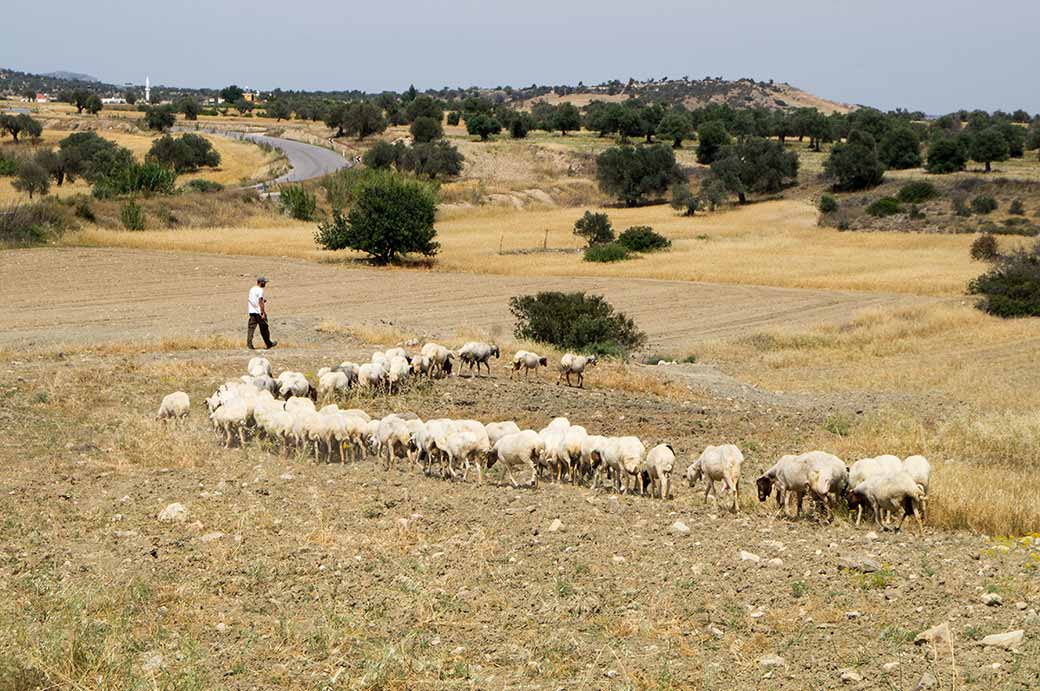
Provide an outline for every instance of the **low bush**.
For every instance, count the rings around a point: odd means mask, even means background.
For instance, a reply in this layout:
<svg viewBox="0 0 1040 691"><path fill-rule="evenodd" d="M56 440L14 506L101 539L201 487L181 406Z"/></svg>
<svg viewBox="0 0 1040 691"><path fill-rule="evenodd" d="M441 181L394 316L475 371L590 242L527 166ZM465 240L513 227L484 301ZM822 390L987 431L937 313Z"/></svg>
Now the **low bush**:
<svg viewBox="0 0 1040 691"><path fill-rule="evenodd" d="M920 203L936 197L938 192L932 183L925 181L913 181L905 184L900 188L897 197L900 202L907 203Z"/></svg>
<svg viewBox="0 0 1040 691"><path fill-rule="evenodd" d="M148 162L141 164L133 162L128 165L117 169L98 180L93 189L94 196L98 198L109 198L115 196L140 192L146 194L169 194L174 192L176 180L176 172L171 168L165 167L153 162Z"/></svg>
<svg viewBox="0 0 1040 691"><path fill-rule="evenodd" d="M304 187L297 185L292 185L281 190L279 197L281 209L287 215L295 219L306 221L314 219L317 209L316 195L307 191Z"/></svg>
<svg viewBox="0 0 1040 691"><path fill-rule="evenodd" d="M1020 249L999 258L993 268L970 282L968 292L982 296L977 306L988 313L1005 318L1028 316L1040 316L1040 244L1028 250Z"/></svg>
<svg viewBox="0 0 1040 691"><path fill-rule="evenodd" d="M618 236L617 243L632 252L647 252L665 249L671 246L671 241L655 231L650 226L635 226L627 229Z"/></svg>
<svg viewBox="0 0 1040 691"><path fill-rule="evenodd" d="M979 261L990 261L999 256L999 249L997 240L992 233L984 233L977 237L973 242L970 249L970 254L973 259Z"/></svg>
<svg viewBox="0 0 1040 691"><path fill-rule="evenodd" d="M609 352L613 350L627 351L637 348L646 342L646 336L629 317L615 310L602 296L582 293L543 292L536 295L516 296L510 299L510 310L516 319L514 333L517 338L547 343L562 349L576 349Z"/></svg>
<svg viewBox="0 0 1040 691"><path fill-rule="evenodd" d="M962 217L970 216L971 211L966 201L966 198L962 195L957 195L951 198L951 209L955 216Z"/></svg>
<svg viewBox="0 0 1040 691"><path fill-rule="evenodd" d="M61 234L71 226L67 208L55 199L43 199L34 203L24 204L17 204L0 209L0 245L9 246L20 246L43 243L53 236Z"/></svg>
<svg viewBox="0 0 1040 691"><path fill-rule="evenodd" d="M821 213L826 214L837 212L839 208L839 205L836 199L830 195L825 194L820 197L818 204L818 208Z"/></svg>
<svg viewBox="0 0 1040 691"><path fill-rule="evenodd" d="M13 176L17 173L18 167L18 162L16 158L0 151L0 177L5 176Z"/></svg>
<svg viewBox="0 0 1040 691"><path fill-rule="evenodd" d="M922 220L926 218L926 215L920 208L917 204L911 204L908 214L910 219L915 220Z"/></svg>
<svg viewBox="0 0 1040 691"><path fill-rule="evenodd" d="M897 199L890 197L883 197L868 205L865 210L867 214L877 217L887 217L903 212L901 204Z"/></svg>
<svg viewBox="0 0 1040 691"><path fill-rule="evenodd" d="M687 216L693 216L700 205L700 200L690 189L687 183L680 182L673 185L671 189L671 207L682 212Z"/></svg>
<svg viewBox="0 0 1040 691"><path fill-rule="evenodd" d="M184 188L189 191L203 193L208 193L222 191L225 187L221 184L216 182L203 179L194 179L186 183Z"/></svg>
<svg viewBox="0 0 1040 691"><path fill-rule="evenodd" d="M1016 199L1011 202L1008 209L1008 213L1014 215L1025 215L1025 211L1024 206L1021 200Z"/></svg>
<svg viewBox="0 0 1040 691"><path fill-rule="evenodd" d="M88 198L84 197L80 197L75 201L74 208L74 212L75 216L92 223L96 223L97 218Z"/></svg>
<svg viewBox="0 0 1040 691"><path fill-rule="evenodd" d="M985 215L995 211L998 207L998 203L994 197L986 195L978 195L971 200L971 209L974 214Z"/></svg>
<svg viewBox="0 0 1040 691"><path fill-rule="evenodd" d="M120 219L123 226L126 230L136 231L143 230L145 226L145 215L143 210L132 197L123 203L120 208Z"/></svg>
<svg viewBox="0 0 1040 691"><path fill-rule="evenodd" d="M625 260L629 258L628 250L624 246L617 242L610 242L590 245L585 249L583 257L584 261L597 262L605 263Z"/></svg>

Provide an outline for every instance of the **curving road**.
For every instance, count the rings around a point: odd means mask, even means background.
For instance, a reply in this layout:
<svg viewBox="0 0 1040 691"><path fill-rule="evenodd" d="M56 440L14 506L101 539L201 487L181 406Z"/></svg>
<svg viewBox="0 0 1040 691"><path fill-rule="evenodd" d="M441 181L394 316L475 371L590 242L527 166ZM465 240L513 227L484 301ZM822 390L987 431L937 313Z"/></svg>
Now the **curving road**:
<svg viewBox="0 0 1040 691"><path fill-rule="evenodd" d="M297 141L257 134L201 128L196 129L179 127L178 130L191 132L200 131L214 135L245 140L277 148L285 154L291 167L289 172L271 181L275 183L286 182L297 182L321 176L352 165L352 163L335 151L319 146Z"/></svg>

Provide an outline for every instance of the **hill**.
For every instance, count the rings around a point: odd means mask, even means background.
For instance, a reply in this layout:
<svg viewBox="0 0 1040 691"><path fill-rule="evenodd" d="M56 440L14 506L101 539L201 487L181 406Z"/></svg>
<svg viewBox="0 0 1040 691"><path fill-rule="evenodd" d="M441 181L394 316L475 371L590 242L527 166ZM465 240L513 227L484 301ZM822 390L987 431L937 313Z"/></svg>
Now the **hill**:
<svg viewBox="0 0 1040 691"><path fill-rule="evenodd" d="M88 74L60 70L42 74L41 76L48 77L55 79L96 83L100 82L100 80Z"/></svg>
<svg viewBox="0 0 1040 691"><path fill-rule="evenodd" d="M525 105L540 101L552 103L569 102L579 107L596 100L619 101L635 97L675 104L680 103L689 108L701 107L710 103L725 104L734 107L762 107L772 109L781 109L809 107L818 109L826 114L851 112L856 106L822 98L784 82L765 82L744 78L732 81L719 78L691 79L684 77L680 79L667 79L640 81L630 80L626 85L617 80L596 86L558 87L539 87L536 93L530 93L534 88L512 93L512 98L521 100Z"/></svg>

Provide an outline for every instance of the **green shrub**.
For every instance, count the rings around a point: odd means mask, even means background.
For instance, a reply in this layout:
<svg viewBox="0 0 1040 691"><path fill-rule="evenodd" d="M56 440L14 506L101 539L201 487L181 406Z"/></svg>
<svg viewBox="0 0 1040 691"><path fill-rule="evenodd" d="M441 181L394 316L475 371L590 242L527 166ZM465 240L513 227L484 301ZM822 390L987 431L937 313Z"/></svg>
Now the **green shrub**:
<svg viewBox="0 0 1040 691"><path fill-rule="evenodd" d="M979 261L990 261L999 256L999 250L997 241L993 234L989 233L983 233L974 240L970 249L970 254L973 259Z"/></svg>
<svg viewBox="0 0 1040 691"><path fill-rule="evenodd" d="M108 198L114 196L139 192L147 194L169 194L174 191L176 180L176 172L171 168L165 167L153 162L148 162L141 164L130 162L127 166L119 168L98 180L93 189L94 196L100 198Z"/></svg>
<svg viewBox="0 0 1040 691"><path fill-rule="evenodd" d="M298 220L312 220L316 214L317 206L316 195L309 192L300 185L292 185L281 190L279 197L281 209L287 215Z"/></svg>
<svg viewBox="0 0 1040 691"><path fill-rule="evenodd" d="M584 238L589 246L613 242L615 235L607 213L593 213L587 210L574 226L574 234Z"/></svg>
<svg viewBox="0 0 1040 691"><path fill-rule="evenodd" d="M966 199L963 195L959 194L951 198L951 209L956 216L961 217L965 217L970 216L971 211L967 204Z"/></svg>
<svg viewBox="0 0 1040 691"><path fill-rule="evenodd" d="M617 243L632 252L647 252L664 249L671 246L671 241L658 233L648 226L635 226L627 229L618 236Z"/></svg>
<svg viewBox="0 0 1040 691"><path fill-rule="evenodd" d="M913 181L905 184L900 188L897 197L900 202L909 203L920 203L933 198L938 194L937 190L934 185L926 181Z"/></svg>
<svg viewBox="0 0 1040 691"><path fill-rule="evenodd" d="M120 217L123 227L127 230L136 231L143 230L145 226L145 215L143 210L132 197L122 204L120 210Z"/></svg>
<svg viewBox="0 0 1040 691"><path fill-rule="evenodd" d="M839 205L837 201L833 196L824 194L820 198L818 204L818 208L821 213L826 214L837 212L839 208Z"/></svg>
<svg viewBox="0 0 1040 691"><path fill-rule="evenodd" d="M459 111L450 111L447 116L447 124L451 126L458 126L461 120L461 115Z"/></svg>
<svg viewBox="0 0 1040 691"><path fill-rule="evenodd" d="M1040 316L1040 244L1028 250L1020 249L1007 255L1002 256L991 270L973 280L969 285L969 293L983 296L977 306L988 313L1002 317Z"/></svg>
<svg viewBox="0 0 1040 691"><path fill-rule="evenodd" d="M609 242L586 246L583 257L584 261L597 262L611 262L625 260L629 258L628 250L624 246L617 242Z"/></svg>
<svg viewBox="0 0 1040 691"><path fill-rule="evenodd" d="M690 189L687 183L680 182L674 184L671 189L671 204L672 208L681 211L687 216L693 216L700 205L700 200Z"/></svg>
<svg viewBox="0 0 1040 691"><path fill-rule="evenodd" d="M516 319L514 334L518 338L547 343L565 349L598 350L606 353L613 349L624 351L635 349L645 343L646 336L629 317L615 310L602 296L582 293L543 292L536 295L516 296L510 299L510 310Z"/></svg>
<svg viewBox="0 0 1040 691"><path fill-rule="evenodd" d="M203 179L193 179L186 183L184 187L190 191L202 193L208 193L222 191L225 187L221 184L216 182Z"/></svg>
<svg viewBox="0 0 1040 691"><path fill-rule="evenodd" d="M81 197L76 200L74 212L75 216L92 223L96 223L97 218L88 198L84 197Z"/></svg>
<svg viewBox="0 0 1040 691"><path fill-rule="evenodd" d="M374 169L387 169L396 165L404 148L403 144L392 144L388 142L380 140L373 145L363 156L363 162L366 167Z"/></svg>
<svg viewBox="0 0 1040 691"><path fill-rule="evenodd" d="M342 168L341 170L326 176L321 180L322 187L325 191L327 200L330 206L335 209L349 208L354 202L361 190L368 185L376 183L394 176L394 172L390 170L365 167Z"/></svg>
<svg viewBox="0 0 1040 691"><path fill-rule="evenodd" d="M13 176L17 173L18 167L18 162L16 158L7 155L0 151L0 176Z"/></svg>
<svg viewBox="0 0 1040 691"><path fill-rule="evenodd" d="M996 210L998 206L996 199L991 196L985 195L979 195L971 200L971 209L975 214L984 215L988 214Z"/></svg>
<svg viewBox="0 0 1040 691"><path fill-rule="evenodd" d="M199 135L189 133L176 138L167 134L154 141L146 157L146 161L152 161L161 165L172 168L178 173L193 172L202 167L218 167L222 159L209 140Z"/></svg>
<svg viewBox="0 0 1040 691"><path fill-rule="evenodd" d="M1016 199L1011 202L1008 209L1008 213L1014 215L1025 215L1025 211L1024 206L1021 200Z"/></svg>
<svg viewBox="0 0 1040 691"><path fill-rule="evenodd" d="M902 212L903 210L901 205L897 199L890 197L883 197L868 205L865 211L869 215L877 217L885 217L894 215Z"/></svg>
<svg viewBox="0 0 1040 691"><path fill-rule="evenodd" d="M0 209L0 245L17 246L36 244L44 242L51 236L59 235L70 227L67 208L57 200L45 198L30 204L20 203Z"/></svg>

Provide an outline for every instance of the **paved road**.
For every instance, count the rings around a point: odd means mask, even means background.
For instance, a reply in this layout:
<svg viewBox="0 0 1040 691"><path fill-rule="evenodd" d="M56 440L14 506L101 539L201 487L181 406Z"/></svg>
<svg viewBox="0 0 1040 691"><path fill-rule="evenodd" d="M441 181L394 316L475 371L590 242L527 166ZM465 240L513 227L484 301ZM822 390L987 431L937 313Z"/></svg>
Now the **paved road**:
<svg viewBox="0 0 1040 691"><path fill-rule="evenodd" d="M277 178L271 182L296 182L322 176L351 165L350 161L335 151L318 146L293 140L273 137L257 134L201 128L197 130L190 128L176 128L182 131L201 131L214 135L246 140L274 147L283 152L287 157L291 168L289 172Z"/></svg>

